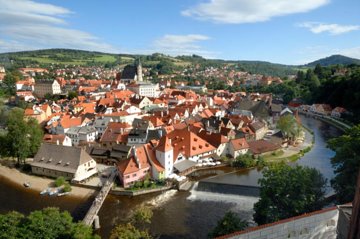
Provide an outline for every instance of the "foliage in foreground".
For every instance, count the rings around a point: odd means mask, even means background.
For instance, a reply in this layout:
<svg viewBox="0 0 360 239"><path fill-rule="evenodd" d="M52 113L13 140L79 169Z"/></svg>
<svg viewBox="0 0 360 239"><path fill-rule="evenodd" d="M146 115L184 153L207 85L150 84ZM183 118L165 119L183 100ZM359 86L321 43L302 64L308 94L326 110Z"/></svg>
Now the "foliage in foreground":
<svg viewBox="0 0 360 239"><path fill-rule="evenodd" d="M348 130L347 133L337 138L331 139L328 143L328 147L336 152L335 156L330 160L334 168L335 177L331 182L332 186L335 190L337 197L338 203L347 203L352 201L354 197L357 180L360 168L360 125L357 125Z"/></svg>
<svg viewBox="0 0 360 239"><path fill-rule="evenodd" d="M73 222L73 219L68 212L60 212L58 208L45 208L45 209L34 211L28 216L24 216L23 214L16 212L8 212L10 213L0 215L0 238L23 239L30 239L34 238L41 239L57 238L80 239L98 239L100 236L93 235L92 228L80 223Z"/></svg>
<svg viewBox="0 0 360 239"><path fill-rule="evenodd" d="M110 239L150 239L152 238L147 229L146 226L151 223L151 221L153 214L152 210L148 207L144 206L141 206L133 212L132 216L129 223L117 225L111 232L111 234Z"/></svg>
<svg viewBox="0 0 360 239"><path fill-rule="evenodd" d="M255 222L260 225L299 215L305 213L321 209L324 205L325 186L327 181L319 171L313 168L298 166L292 167L283 163L274 165L263 171L263 178L259 180L260 188L260 199L254 206L255 213L254 218Z"/></svg>
<svg viewBox="0 0 360 239"><path fill-rule="evenodd" d="M209 233L209 237L212 238L218 237L220 236L229 234L234 232L244 230L247 226L248 228L248 223L245 221L241 219L234 213L230 211L228 211L224 216L224 217L217 222L217 226Z"/></svg>

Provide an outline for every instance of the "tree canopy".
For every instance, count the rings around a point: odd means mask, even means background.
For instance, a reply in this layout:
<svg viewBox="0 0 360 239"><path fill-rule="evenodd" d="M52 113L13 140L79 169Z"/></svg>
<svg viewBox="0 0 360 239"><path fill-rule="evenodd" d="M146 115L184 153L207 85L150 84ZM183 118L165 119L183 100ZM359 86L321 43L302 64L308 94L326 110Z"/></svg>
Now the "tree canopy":
<svg viewBox="0 0 360 239"><path fill-rule="evenodd" d="M331 182L332 186L335 190L337 195L337 199L339 203L347 203L352 201L354 197L357 179L360 167L360 125L357 125L348 130L345 134L337 138L331 139L328 143L328 147L336 152L335 156L330 160L334 168L335 177Z"/></svg>
<svg viewBox="0 0 360 239"><path fill-rule="evenodd" d="M18 158L18 163L22 163L28 156L36 154L41 143L42 142L43 132L38 123L35 119L31 118L27 120L24 119L24 110L19 108L13 108L9 113L7 123L7 133L5 137L1 137L2 152L1 152L3 156L9 156Z"/></svg>
<svg viewBox="0 0 360 239"><path fill-rule="evenodd" d="M111 234L110 239L150 239L152 238L147 229L146 226L150 224L153 214L151 208L144 206L140 206L140 207L136 209L133 213L129 222L125 224L120 224L115 227L111 232Z"/></svg>
<svg viewBox="0 0 360 239"><path fill-rule="evenodd" d="M318 170L311 168L299 166L292 167L283 163L283 164L274 165L263 171L263 178L259 179L260 189L260 200L255 204L254 209L255 210L254 219L259 225L269 223L283 219L299 215L305 213L321 209L323 206L325 191L326 180Z"/></svg>
<svg viewBox="0 0 360 239"><path fill-rule="evenodd" d="M58 208L45 208L45 209L34 211L28 216L24 216L23 214L16 212L10 212L6 214L0 214L0 239L30 239L34 238L41 239L59 238L80 239L86 238L89 239L98 239L100 236L93 235L92 228L80 223L75 223L69 213L65 211L61 213Z"/></svg>
<svg viewBox="0 0 360 239"><path fill-rule="evenodd" d="M245 221L239 218L236 214L231 211L228 211L224 216L223 218L218 221L216 227L209 233L209 237L213 238L232 233L236 231L240 231L246 229L244 228L248 227L248 223Z"/></svg>

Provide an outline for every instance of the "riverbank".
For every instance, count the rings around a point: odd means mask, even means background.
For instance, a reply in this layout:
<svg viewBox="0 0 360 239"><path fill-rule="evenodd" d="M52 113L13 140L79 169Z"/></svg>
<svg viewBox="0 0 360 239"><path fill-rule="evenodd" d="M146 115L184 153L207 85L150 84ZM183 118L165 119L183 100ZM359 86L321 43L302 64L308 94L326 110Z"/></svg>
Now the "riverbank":
<svg viewBox="0 0 360 239"><path fill-rule="evenodd" d="M17 169L15 168L10 168L6 166L0 165L0 177L1 177L18 185L24 187L23 184L26 182L30 183L31 186L27 189L39 192L51 186L53 186L54 180L52 179L31 175L23 173ZM87 198L91 196L96 191L93 189L79 187L72 185L71 186L72 190L69 196L80 198Z"/></svg>
<svg viewBox="0 0 360 239"><path fill-rule="evenodd" d="M274 163L282 161L287 162L293 162L304 156L304 154L310 151L313 146L315 142L315 137L313 133L306 127L303 126L304 134L304 138L303 142L299 145L295 146L291 145L285 148L282 148L280 152L276 153L277 152L264 155L264 160L268 163Z"/></svg>

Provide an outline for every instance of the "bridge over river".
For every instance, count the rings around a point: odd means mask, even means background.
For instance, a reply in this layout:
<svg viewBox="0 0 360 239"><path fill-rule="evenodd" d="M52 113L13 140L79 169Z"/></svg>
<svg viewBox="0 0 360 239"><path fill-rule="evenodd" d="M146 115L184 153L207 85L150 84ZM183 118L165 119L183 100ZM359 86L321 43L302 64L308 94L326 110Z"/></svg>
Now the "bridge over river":
<svg viewBox="0 0 360 239"><path fill-rule="evenodd" d="M105 182L104 182L102 187L101 189L94 200L93 203L84 218L83 221L84 224L89 226L93 224L95 221L94 225L95 229L101 228L100 227L99 219L98 215L97 215L103 204L114 183L114 181L117 175L117 171L115 167L111 172L109 176Z"/></svg>

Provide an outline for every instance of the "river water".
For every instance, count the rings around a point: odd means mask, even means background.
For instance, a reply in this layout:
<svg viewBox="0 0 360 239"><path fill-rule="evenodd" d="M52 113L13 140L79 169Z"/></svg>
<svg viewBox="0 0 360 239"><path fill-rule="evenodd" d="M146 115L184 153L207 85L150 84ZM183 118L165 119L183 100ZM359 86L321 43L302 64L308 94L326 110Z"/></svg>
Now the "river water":
<svg viewBox="0 0 360 239"><path fill-rule="evenodd" d="M154 214L150 229L151 233L155 235L161 235L161 238L206 238L208 232L215 226L217 221L223 216L226 211L231 210L235 212L242 218L251 222L253 211L253 205L259 198L251 196L240 196L219 191L213 192L209 192L197 190L197 182L189 192L180 192L173 190L155 194L132 197L117 196L109 195L99 213L101 228L98 232L103 238L108 238L111 230L118 223L125 222L128 218L131 211L143 204L150 205L153 209ZM76 220L80 220L85 215L86 211L91 205L91 199L86 200L69 197L44 197L30 191L22 187L17 186L5 181L0 177L0 213L5 213L12 210L16 210L26 214L34 210L49 206L53 206L70 211ZM326 178L331 179L333 176L330 159L335 153L326 147L326 141L330 138L338 136L342 133L335 128L315 119L302 117L302 123L314 131L315 139L315 144L312 150L296 163L303 165L314 167L320 170ZM252 182L256 182L261 175L256 169L238 171L228 174L235 169L223 168L211 172L211 175L228 173L220 181L234 184L245 181Z"/></svg>

